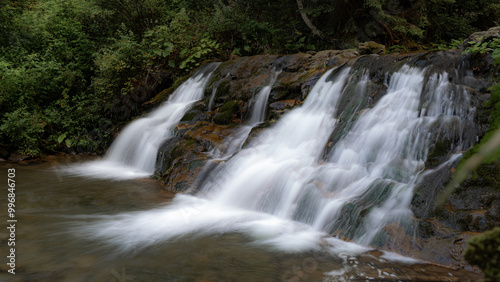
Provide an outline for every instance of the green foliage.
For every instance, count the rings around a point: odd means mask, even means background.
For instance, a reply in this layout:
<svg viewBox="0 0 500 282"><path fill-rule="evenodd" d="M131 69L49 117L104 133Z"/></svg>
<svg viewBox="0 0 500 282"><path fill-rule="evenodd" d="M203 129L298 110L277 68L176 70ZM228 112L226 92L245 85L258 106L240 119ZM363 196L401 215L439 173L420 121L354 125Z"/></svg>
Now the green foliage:
<svg viewBox="0 0 500 282"><path fill-rule="evenodd" d="M243 55L291 53L357 46L359 42L373 40L385 44L390 52L414 50L420 48L416 43L424 41L449 42L434 45L436 49L453 48L456 42L451 40L466 37L472 31L485 29L500 17L500 0L476 0L472 2L463 0L404 1L382 0L316 0L304 1L304 8L300 12L296 0L271 1L261 0L199 0L66 0L0 0L0 119L1 123L0 142L16 150L31 154L80 148L81 152L103 150L109 141L113 128L110 124L125 123L141 112L141 105L167 88L179 78L187 75L204 60L217 58L226 59L232 54ZM322 38L315 35L305 23L301 13L305 14L326 36ZM474 46L472 53L488 52L496 42ZM15 135L23 127L29 135ZM37 119L31 123L27 122L28 116ZM224 123L231 117L226 114Z"/></svg>
<svg viewBox="0 0 500 282"><path fill-rule="evenodd" d="M453 39L466 38L473 32L480 30L485 30L492 26L499 25L498 19L500 18L500 0L434 0L432 1L425 1L425 13L422 15L428 23L426 29L426 38L430 41L449 41Z"/></svg>
<svg viewBox="0 0 500 282"><path fill-rule="evenodd" d="M474 56L478 54L484 54L489 52L493 52L492 56L493 56L497 61L500 56L500 38L495 38L489 41L483 41L481 37L476 41L470 41L469 44L473 44L473 45L467 48L462 54L470 54Z"/></svg>
<svg viewBox="0 0 500 282"><path fill-rule="evenodd" d="M475 236L469 239L467 242L469 246L466 250L464 257L470 264L478 265L484 271L485 275L488 280L496 281L500 280L500 227L495 227L494 229Z"/></svg>
<svg viewBox="0 0 500 282"><path fill-rule="evenodd" d="M85 0L58 1L54 0L46 0L24 6L13 6L17 17L11 18L9 32L9 44L2 46L0 57L0 72L2 76L0 87L0 119L2 123L0 130L0 137L3 144L10 144L13 149L28 155L38 155L44 151L60 150L78 143L70 141L85 134L85 130L89 130L101 106L98 100L87 92L92 73L92 55L96 49L88 32L89 16L98 14L100 10ZM68 136L62 144L54 142L64 133ZM101 144L101 149L107 144Z"/></svg>
<svg viewBox="0 0 500 282"><path fill-rule="evenodd" d="M398 45L394 45L387 48L386 52L389 53L397 53L408 52L408 49L406 47Z"/></svg>
<svg viewBox="0 0 500 282"><path fill-rule="evenodd" d="M434 43L432 44L433 48L431 49L436 50L445 50L454 49L458 49L458 47L462 42L462 40L454 39L453 39L449 42Z"/></svg>
<svg viewBox="0 0 500 282"><path fill-rule="evenodd" d="M41 136L44 132L45 124L40 114L33 114L22 109L18 109L13 112L7 113L0 127L1 133L8 135L15 144L17 144L19 153L32 156L39 155L41 154L41 150L39 147Z"/></svg>

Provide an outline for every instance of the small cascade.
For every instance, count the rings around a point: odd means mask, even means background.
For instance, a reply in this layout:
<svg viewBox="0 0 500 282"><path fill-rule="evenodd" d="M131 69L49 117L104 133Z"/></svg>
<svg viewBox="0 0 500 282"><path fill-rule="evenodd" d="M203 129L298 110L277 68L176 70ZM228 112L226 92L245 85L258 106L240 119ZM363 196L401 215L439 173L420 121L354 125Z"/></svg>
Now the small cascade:
<svg viewBox="0 0 500 282"><path fill-rule="evenodd" d="M207 162L197 177L194 184L191 188L191 192L198 191L207 176L215 171L219 165L219 161L223 161L227 160L240 150L247 139L253 128L264 122L268 99L273 86L277 79L277 78L281 71L273 70L270 76L270 79L267 85L262 88L256 96L253 105L253 109L248 123L241 126L224 141L224 148L222 151L217 148L213 149L211 152L212 159ZM212 93L212 97L214 97L216 93Z"/></svg>
<svg viewBox="0 0 500 282"><path fill-rule="evenodd" d="M265 118L266 110L268 103L269 95L276 80L281 71L273 70L270 76L269 82L263 87L255 97L253 105L252 110L248 123L241 126L237 131L227 138L225 142L225 150L222 152L218 151L214 153L214 158L220 160L224 160L230 157L240 150L247 138L253 128L260 124L264 122Z"/></svg>
<svg viewBox="0 0 500 282"><path fill-rule="evenodd" d="M316 228L331 232L337 232L364 244L370 244L386 224L395 223L407 228L411 228L411 215L410 204L413 194L413 189L419 173L423 171L430 146L439 136L444 135L451 140L456 140L456 150L461 150L463 126L474 116L474 108L471 108L468 94L463 86L456 86L449 82L448 73L430 75L426 81L426 71L405 66L392 76L386 95L371 109L361 114L354 126L346 136L336 144L328 162L321 169L320 181L327 199L322 199L313 224ZM344 217L347 212L350 216Z"/></svg>
<svg viewBox="0 0 500 282"><path fill-rule="evenodd" d="M293 210L295 195L301 188L320 159L325 146L336 122L334 118L338 102L347 81L349 69L331 70L322 76L311 91L303 106L282 117L275 126L261 135L255 142L255 146L243 150L228 161L223 170L218 171L213 181L207 184L205 188L214 193L213 198L218 204L236 206L242 208L256 210L285 217Z"/></svg>
<svg viewBox="0 0 500 282"><path fill-rule="evenodd" d="M168 100L155 110L146 116L134 121L124 128L107 152L103 160L69 168L68 171L76 174L106 178L116 178L121 179L143 177L148 176L154 173L157 153L159 148L163 141L171 136L173 128L190 108L193 103L203 98L204 90L213 73L220 63L211 63L197 71L171 94Z"/></svg>
<svg viewBox="0 0 500 282"><path fill-rule="evenodd" d="M219 79L214 85L212 91L209 101L208 106L208 111L212 111L212 108L214 101L216 95L217 89L218 88L220 84L224 79ZM229 73L228 73L225 78L229 77Z"/></svg>
<svg viewBox="0 0 500 282"><path fill-rule="evenodd" d="M348 70L343 70L333 80L330 72L324 75L311 91L303 106L282 117L275 126L260 135L253 146L243 150L231 158L222 169L212 173L211 178L202 189L217 205L237 207L262 212L283 218L309 224L317 230L341 235L358 241L363 244L371 244L385 225L395 223L407 228L412 228L410 204L414 186L420 173L424 170L429 148L438 138L447 138L453 141L455 151L462 151L462 134L464 126L474 115L465 87L451 83L447 72L430 74L424 69L405 66L391 76L386 94L372 108L361 111L350 129L333 147L325 161L321 158L335 125L336 105L343 94L343 89L351 88L365 92L368 76L362 74L358 80L349 79Z"/></svg>

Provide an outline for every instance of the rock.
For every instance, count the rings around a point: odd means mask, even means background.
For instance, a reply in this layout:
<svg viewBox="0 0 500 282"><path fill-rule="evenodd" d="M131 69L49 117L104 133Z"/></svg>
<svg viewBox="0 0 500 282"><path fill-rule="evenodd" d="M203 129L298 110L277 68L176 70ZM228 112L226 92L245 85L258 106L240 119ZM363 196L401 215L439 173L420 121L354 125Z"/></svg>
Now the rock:
<svg viewBox="0 0 500 282"><path fill-rule="evenodd" d="M30 156L18 154L19 153L12 153L10 157L9 158L10 161L16 162L20 162L26 160L30 158Z"/></svg>
<svg viewBox="0 0 500 282"><path fill-rule="evenodd" d="M487 281L500 281L500 253L498 248L500 245L500 227L496 227L489 231L471 238L467 241L470 247L465 253L465 258L471 263L480 266L484 271Z"/></svg>
<svg viewBox="0 0 500 282"><path fill-rule="evenodd" d="M288 107L294 107L299 102L296 100L282 100L270 104L269 107L270 107L275 110L281 110Z"/></svg>
<svg viewBox="0 0 500 282"><path fill-rule="evenodd" d="M496 38L500 38L500 26L496 26L489 29L490 30L484 31L476 32L472 34L462 43L459 46L460 49L465 49L479 42L484 42L489 41Z"/></svg>
<svg viewBox="0 0 500 282"><path fill-rule="evenodd" d="M359 54L363 55L364 54L379 54L377 55L385 54L386 47L385 46L385 45L377 43L373 41L367 41L369 42L360 43L358 47L359 53Z"/></svg>
<svg viewBox="0 0 500 282"><path fill-rule="evenodd" d="M359 56L360 54L357 50L353 49L347 49L342 51L340 55L342 58L346 58L351 59Z"/></svg>
<svg viewBox="0 0 500 282"><path fill-rule="evenodd" d="M10 153L7 146L4 146L0 145L0 158L8 159L7 158L9 157Z"/></svg>
<svg viewBox="0 0 500 282"><path fill-rule="evenodd" d="M345 64L351 68L351 81L359 81L369 76L370 81L363 84L365 91L361 91L353 84L345 87L339 106L340 110L337 114L338 123L329 140L325 155L348 132L362 113L376 104L386 93L391 76L404 65L426 68L429 73L448 73L452 84L465 86L470 94L472 106L476 108L476 115L466 127L472 129L461 136L463 147L457 148L457 139L450 130L450 137L436 135L427 157L426 172L422 173L416 186L411 208L415 216L415 225L387 226L384 235L377 241L385 250L394 251L441 264L472 269L463 259L465 240L476 232L480 232L499 224L500 214L500 197L493 192L497 179L498 167L485 167L479 175L481 179L467 182L450 197L444 207L436 209L435 204L437 196L455 172L458 159L445 163L451 157L450 150L468 148L473 140L484 135L490 114L481 112L488 95L485 91L491 84L491 73L492 61L489 56L479 56L475 59L463 58L461 50L439 51L380 55L385 53L385 46L372 42L361 43L359 50L329 50L288 55L264 55L249 57L237 57L220 65L207 87L203 101L195 104L177 127L174 138L164 144L159 153L160 168L156 175L170 190L180 192L195 192L211 174L212 170L223 163L209 161L211 155L206 153L213 149L224 151L224 141L243 124L248 121L253 97L269 82L275 68L282 70L272 87L269 99L269 111L264 123L253 129L243 146L247 146L266 127L270 126L294 107L301 104L320 77L328 70ZM357 223L354 219L343 223L345 229ZM211 110L207 112L209 101L215 88ZM372 55L359 57L360 53ZM358 214L363 214L367 210L360 210ZM469 69L480 69L473 73Z"/></svg>
<svg viewBox="0 0 500 282"><path fill-rule="evenodd" d="M229 56L229 60L234 60L240 58L238 55L232 54Z"/></svg>

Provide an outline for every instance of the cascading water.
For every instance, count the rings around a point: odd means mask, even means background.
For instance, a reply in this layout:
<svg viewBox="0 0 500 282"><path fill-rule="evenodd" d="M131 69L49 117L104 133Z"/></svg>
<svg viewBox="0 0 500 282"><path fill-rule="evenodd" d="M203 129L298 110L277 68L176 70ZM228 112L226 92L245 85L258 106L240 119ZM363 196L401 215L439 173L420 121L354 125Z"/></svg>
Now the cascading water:
<svg viewBox="0 0 500 282"><path fill-rule="evenodd" d="M414 186L420 172L424 169L429 147L441 135L455 141L455 150L460 150L463 122L472 119L475 110L470 105L465 87L452 84L447 73L426 75L427 70L405 66L390 77L387 93L370 109L362 110L351 129L335 144L327 145L336 126L337 106L347 87L365 91L368 76L363 74L361 80L354 80L348 67L341 67L328 71L317 82L302 106L287 113L271 128L264 131L250 145L227 160L222 167L209 175L201 189L206 199L182 195L175 198L173 203L166 208L151 211L111 216L97 224L79 231L87 236L109 239L113 243L123 247L144 246L185 234L199 233L240 232L251 235L258 242L281 249L296 250L319 247L320 238L328 234L338 234L369 245L386 225L394 222L406 227L411 219L410 203ZM332 148L325 158L326 147ZM461 103L451 103L457 99Z"/></svg>
<svg viewBox="0 0 500 282"><path fill-rule="evenodd" d="M242 126L234 133L229 136L225 142L225 150L222 152L216 149L214 153L215 159L227 159L240 150L250 133L253 128L260 124L264 122L267 104L272 87L281 71L273 70L270 76L270 80L268 84L262 88L259 92L255 97L250 118L248 123Z"/></svg>
<svg viewBox="0 0 500 282"><path fill-rule="evenodd" d="M66 170L76 174L106 178L116 178L121 179L143 177L149 176L154 173L157 152L163 141L171 136L171 131L189 109L193 103L203 98L204 90L213 73L220 63L210 63L196 72L185 82L176 89L170 96L168 100L157 109L145 117L136 120L123 129L119 136L113 143L102 161L99 161L77 166L70 167Z"/></svg>
<svg viewBox="0 0 500 282"><path fill-rule="evenodd" d="M337 104L347 80L349 69L338 69L328 71L316 84L302 107L292 111L281 119L276 126L257 139L255 145L241 151L228 161L223 168L212 175L202 189L212 200L208 200L179 194L168 207L158 210L105 217L101 222L79 229L77 233L90 238L104 238L124 249L143 247L184 234L206 234L224 232L242 232L255 238L256 243L267 245L280 249L298 251L316 247L324 233L292 221L285 215L282 219L264 213L276 206L287 206L291 210L294 200L284 185L290 185L294 192L298 192L307 179L303 178L314 170L321 158L322 151L335 125L335 113ZM280 200L273 188L278 188L284 197ZM281 180L289 180L278 187L273 187ZM281 173L290 173L286 177ZM281 202L275 203L270 199Z"/></svg>
<svg viewBox="0 0 500 282"><path fill-rule="evenodd" d="M412 213L409 208L413 193L413 187L419 173L423 170L431 141L443 130L431 131L436 127L451 131L460 130L462 122L472 118L474 111L470 107L464 87L454 86L449 82L448 74L433 75L425 82L425 71L405 66L392 76L387 93L374 107L360 116L352 129L341 141L336 144L327 163L321 167L319 182L323 189L322 193L327 195L315 198L316 215L312 223L316 228L331 232L338 232L365 244L370 244L385 225L393 222L401 224L410 219ZM451 103L452 100L462 100L462 103ZM429 87L424 92L424 83Z"/></svg>

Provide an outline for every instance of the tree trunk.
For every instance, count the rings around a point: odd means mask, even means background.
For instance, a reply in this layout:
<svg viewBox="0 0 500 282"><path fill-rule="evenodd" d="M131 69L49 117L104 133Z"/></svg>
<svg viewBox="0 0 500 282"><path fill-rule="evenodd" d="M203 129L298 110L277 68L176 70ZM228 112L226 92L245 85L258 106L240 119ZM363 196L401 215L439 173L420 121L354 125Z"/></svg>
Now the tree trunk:
<svg viewBox="0 0 500 282"><path fill-rule="evenodd" d="M304 11L302 0L296 0L302 18L305 23L311 30L313 34L319 37L324 40L331 41L333 41L333 39L329 38L313 24L307 15Z"/></svg>

